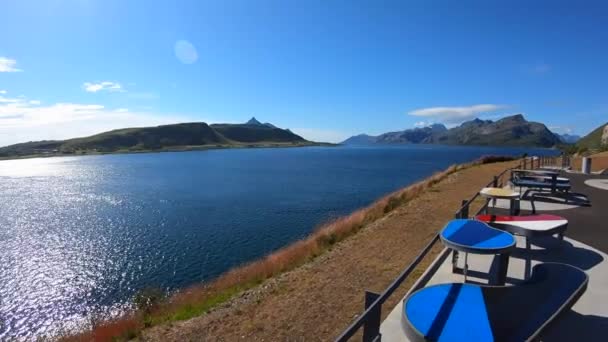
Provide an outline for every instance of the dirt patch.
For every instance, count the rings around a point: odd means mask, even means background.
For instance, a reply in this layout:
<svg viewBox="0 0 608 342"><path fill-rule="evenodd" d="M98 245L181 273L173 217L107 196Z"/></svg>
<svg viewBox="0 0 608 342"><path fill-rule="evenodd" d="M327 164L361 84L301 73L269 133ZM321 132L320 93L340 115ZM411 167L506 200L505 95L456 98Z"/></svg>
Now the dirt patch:
<svg viewBox="0 0 608 342"><path fill-rule="evenodd" d="M364 289L381 292L413 259L454 214L462 200L471 196L505 168L515 166L515 161L477 166L453 174L418 197L404 205L397 208L385 217L367 226L357 234L336 245L333 249L301 267L273 278L235 298L206 314L186 321L159 326L144 331L140 339L144 341L217 341L249 340L262 341L323 341L332 339L342 332L362 310ZM410 278L384 307L383 314L386 316L415 280ZM423 268L434 259L432 254L415 274L421 274ZM440 250L439 245L434 251L435 256Z"/></svg>

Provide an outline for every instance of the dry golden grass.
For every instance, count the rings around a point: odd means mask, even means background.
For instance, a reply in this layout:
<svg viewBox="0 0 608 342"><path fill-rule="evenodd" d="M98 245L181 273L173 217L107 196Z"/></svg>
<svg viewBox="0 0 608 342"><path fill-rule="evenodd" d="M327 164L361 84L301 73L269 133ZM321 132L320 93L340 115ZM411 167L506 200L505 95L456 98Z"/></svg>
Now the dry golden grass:
<svg viewBox="0 0 608 342"><path fill-rule="evenodd" d="M261 259L231 270L208 283L193 286L180 291L161 303L157 303L152 307L121 319L117 319L94 327L91 331L77 335L61 338L65 341L110 341L130 338L146 327L168 322L186 319L200 315L217 305L229 299L240 292L259 284L269 278L295 268L323 253L335 244L354 234L367 225L383 217L398 207L415 198L453 173L477 165L512 160L511 158L489 156L467 164L454 165L423 180L387 195L366 207L322 225L307 237L281 249Z"/></svg>
<svg viewBox="0 0 608 342"><path fill-rule="evenodd" d="M98 325L94 325L93 329L79 334L60 338L59 340L77 342L100 341L128 340L135 337L138 331L140 331L143 327L140 320L132 316L126 316L118 319L104 322Z"/></svg>

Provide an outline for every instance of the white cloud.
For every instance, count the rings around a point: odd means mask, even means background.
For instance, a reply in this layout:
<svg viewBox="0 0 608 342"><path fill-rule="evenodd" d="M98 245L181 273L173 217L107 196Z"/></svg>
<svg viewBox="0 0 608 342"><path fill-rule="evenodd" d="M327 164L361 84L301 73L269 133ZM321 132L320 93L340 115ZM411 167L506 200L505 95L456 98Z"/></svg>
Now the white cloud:
<svg viewBox="0 0 608 342"><path fill-rule="evenodd" d="M410 115L422 117L431 118L436 122L440 122L448 124L457 124L474 118L482 114L499 110L507 107L508 106L493 104L477 104L477 105L458 107L434 107L417 109L409 112L408 114Z"/></svg>
<svg viewBox="0 0 608 342"><path fill-rule="evenodd" d="M421 128L429 126L432 123L424 121L420 121L415 123L414 122L414 127Z"/></svg>
<svg viewBox="0 0 608 342"><path fill-rule="evenodd" d="M17 62L13 59L11 59L4 57L0 57L0 72L18 72L22 71L22 70L15 67Z"/></svg>
<svg viewBox="0 0 608 342"><path fill-rule="evenodd" d="M86 82L83 84L83 89L84 87L85 91L95 93L99 91L118 92L125 92L125 91L120 83L107 81L103 81L103 82L96 83Z"/></svg>
<svg viewBox="0 0 608 342"><path fill-rule="evenodd" d="M90 135L109 130L128 127L150 126L190 121L197 121L190 118L177 115L160 115L148 112L132 112L125 108L110 109L98 104L64 103L57 103L49 105L40 105L40 101L23 98L7 99L1 98L6 101L0 102L0 146L27 141L51 139L63 139Z"/></svg>
<svg viewBox="0 0 608 342"><path fill-rule="evenodd" d="M22 99L20 98L9 98L2 96L0 96L0 104L5 103L14 103L22 101Z"/></svg>
<svg viewBox="0 0 608 342"><path fill-rule="evenodd" d="M0 90L0 94L5 94L8 92L5 90Z"/></svg>

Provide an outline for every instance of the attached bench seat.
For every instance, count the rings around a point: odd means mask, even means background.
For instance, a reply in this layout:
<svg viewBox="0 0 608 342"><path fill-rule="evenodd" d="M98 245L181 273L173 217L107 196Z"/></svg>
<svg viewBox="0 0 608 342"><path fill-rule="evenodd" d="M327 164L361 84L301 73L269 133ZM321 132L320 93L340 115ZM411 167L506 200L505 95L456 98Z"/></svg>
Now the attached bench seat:
<svg viewBox="0 0 608 342"><path fill-rule="evenodd" d="M560 216L545 214L539 215L524 215L520 216L498 215L479 215L474 218L493 227L499 229L515 234L528 237L552 235L557 234L562 237L568 226L568 220Z"/></svg>
<svg viewBox="0 0 608 342"><path fill-rule="evenodd" d="M433 285L414 292L404 300L402 314L402 326L409 341L527 341L538 337L546 327L562 313L570 308L587 289L588 277L584 271L570 265L555 263L545 263L534 266L532 277L523 284L514 286L491 286L455 283Z"/></svg>
<svg viewBox="0 0 608 342"><path fill-rule="evenodd" d="M554 180L552 176L532 175L526 175L528 176L524 176L518 177L523 180L541 181L545 182L550 183ZM555 180L558 183L569 183L570 181L571 180L565 177L556 177Z"/></svg>
<svg viewBox="0 0 608 342"><path fill-rule="evenodd" d="M557 182L554 184L551 182L538 181L536 180L523 179L513 179L512 182L514 186L538 189L554 189L558 191L569 191L571 187L570 183Z"/></svg>

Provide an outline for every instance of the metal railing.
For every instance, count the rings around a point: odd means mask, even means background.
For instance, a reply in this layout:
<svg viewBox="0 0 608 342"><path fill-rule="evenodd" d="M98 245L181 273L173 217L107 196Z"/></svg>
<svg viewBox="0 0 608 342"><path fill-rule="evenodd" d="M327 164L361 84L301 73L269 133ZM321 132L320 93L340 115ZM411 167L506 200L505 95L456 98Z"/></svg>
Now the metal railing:
<svg viewBox="0 0 608 342"><path fill-rule="evenodd" d="M335 342L343 342L347 341L357 333L359 329L363 328L362 342L381 342L381 337L380 330L382 311L382 306L387 299L391 296L415 269L438 241L440 240L438 232L416 257L381 294L365 290L365 310L341 335L336 338ZM516 168L534 168L535 158L524 158L520 164L513 168L506 169L494 177L485 187L502 187L504 184L503 176L508 172ZM479 195L478 191L473 197L467 200L463 200L460 208L455 213L455 218L468 218L470 206ZM486 210L490 200L486 200L486 202L479 210L476 215ZM540 158L538 158L538 164L540 167Z"/></svg>

